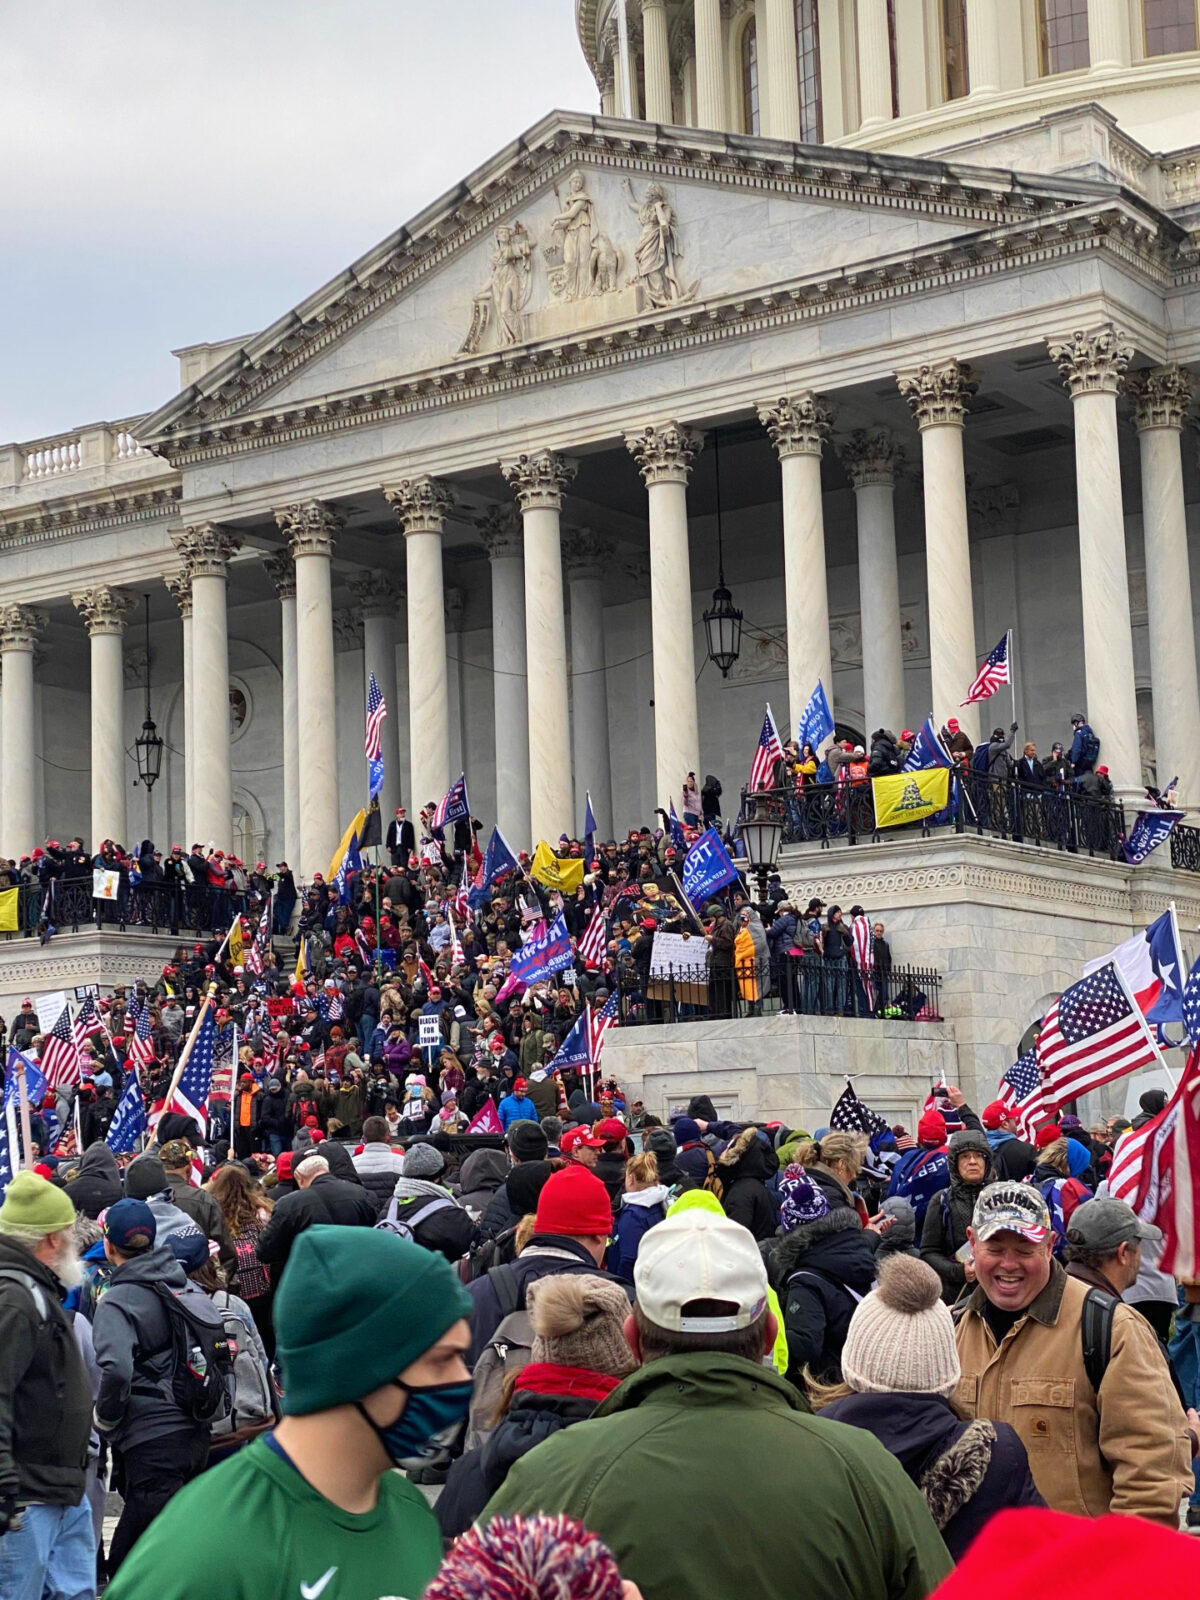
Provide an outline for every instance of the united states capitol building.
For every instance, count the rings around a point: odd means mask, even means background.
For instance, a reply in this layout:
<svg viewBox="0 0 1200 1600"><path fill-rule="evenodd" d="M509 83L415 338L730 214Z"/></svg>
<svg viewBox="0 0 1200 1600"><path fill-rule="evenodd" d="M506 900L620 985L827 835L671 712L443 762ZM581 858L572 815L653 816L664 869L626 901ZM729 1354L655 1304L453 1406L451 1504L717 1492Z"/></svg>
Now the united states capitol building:
<svg viewBox="0 0 1200 1600"><path fill-rule="evenodd" d="M1042 753L1085 710L1121 797L1177 773L1181 802L1200 807L1200 721L1189 544L1200 535L1192 371L1200 361L1200 39L1197 0L576 0L577 36L597 84L594 106L548 115L270 326L179 351L179 392L147 395L145 413L0 447L0 852L18 858L45 837L217 843L243 857L320 871L364 793L363 706L370 673L386 695L384 819L401 798L414 812L465 770L473 809L519 847L580 829L588 791L603 835L653 820L691 770L737 795L768 699L785 734L820 677L841 728L863 734L954 714L985 653L1011 627L1016 685L959 718L973 737L1013 718ZM942 1063L991 1088L1047 994L1173 899L1186 932L1200 920L1200 879L1156 857L1144 867L954 833L788 853L782 871L797 893L865 904L885 920L899 958L943 968L945 1025L797 1035L749 1089L739 1043L712 1042L743 1112L796 1102L796 1074L851 1068L917 1080ZM727 678L708 663L701 619L722 573L746 626ZM132 785L148 670L165 757L154 789ZM27 947L1 987L28 982L37 962Z"/></svg>

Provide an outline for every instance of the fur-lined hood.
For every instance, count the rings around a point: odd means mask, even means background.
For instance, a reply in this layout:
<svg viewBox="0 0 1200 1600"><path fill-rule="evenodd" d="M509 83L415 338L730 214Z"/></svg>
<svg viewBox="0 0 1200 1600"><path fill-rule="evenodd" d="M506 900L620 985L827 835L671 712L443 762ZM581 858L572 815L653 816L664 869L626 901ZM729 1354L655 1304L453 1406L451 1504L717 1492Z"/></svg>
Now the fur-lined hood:
<svg viewBox="0 0 1200 1600"><path fill-rule="evenodd" d="M727 1184L739 1178L754 1178L765 1182L780 1170L778 1154L760 1138L757 1127L749 1126L738 1133L729 1143L718 1159L722 1180Z"/></svg>
<svg viewBox="0 0 1200 1600"><path fill-rule="evenodd" d="M823 1217L802 1225L777 1240L767 1241L763 1249L771 1284L778 1292L813 1249L823 1241L845 1232L862 1234L862 1222L855 1211L845 1206L835 1208Z"/></svg>

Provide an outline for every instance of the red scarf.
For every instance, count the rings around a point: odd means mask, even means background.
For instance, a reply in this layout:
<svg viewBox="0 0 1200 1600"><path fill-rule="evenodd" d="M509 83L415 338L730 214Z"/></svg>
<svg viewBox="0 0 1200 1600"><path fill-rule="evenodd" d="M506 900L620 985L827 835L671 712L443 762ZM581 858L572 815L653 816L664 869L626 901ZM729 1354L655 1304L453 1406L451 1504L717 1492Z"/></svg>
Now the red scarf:
<svg viewBox="0 0 1200 1600"><path fill-rule="evenodd" d="M621 1382L620 1378L586 1369L552 1363L529 1363L521 1370L515 1385L515 1390L546 1395L590 1399L598 1403L605 1399Z"/></svg>

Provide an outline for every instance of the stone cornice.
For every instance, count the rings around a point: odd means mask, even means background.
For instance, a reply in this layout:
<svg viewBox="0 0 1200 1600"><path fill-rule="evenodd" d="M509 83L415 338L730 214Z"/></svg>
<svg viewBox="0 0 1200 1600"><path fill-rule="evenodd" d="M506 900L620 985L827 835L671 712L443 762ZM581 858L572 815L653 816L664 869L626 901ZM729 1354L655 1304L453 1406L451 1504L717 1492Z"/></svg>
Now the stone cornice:
<svg viewBox="0 0 1200 1600"><path fill-rule="evenodd" d="M20 548L52 542L65 533L80 535L104 532L113 528L174 515L182 498L182 486L176 483L166 487L125 492L105 491L102 495L58 498L52 496L52 479L47 485L47 498L35 504L0 511L0 548Z"/></svg>

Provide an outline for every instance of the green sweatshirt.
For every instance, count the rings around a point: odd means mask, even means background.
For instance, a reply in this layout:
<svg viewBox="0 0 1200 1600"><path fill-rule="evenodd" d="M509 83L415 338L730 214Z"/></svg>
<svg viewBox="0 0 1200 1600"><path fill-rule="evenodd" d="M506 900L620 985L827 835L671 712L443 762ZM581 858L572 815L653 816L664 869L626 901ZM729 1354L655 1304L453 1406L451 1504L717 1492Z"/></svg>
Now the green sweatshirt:
<svg viewBox="0 0 1200 1600"><path fill-rule="evenodd" d="M422 1495L397 1471L382 1475L376 1509L364 1515L349 1514L327 1500L260 1438L223 1464L195 1480L174 1497L139 1540L106 1593L107 1600L194 1600L205 1594L229 1600L419 1600L440 1564L442 1549L438 1526Z"/></svg>

